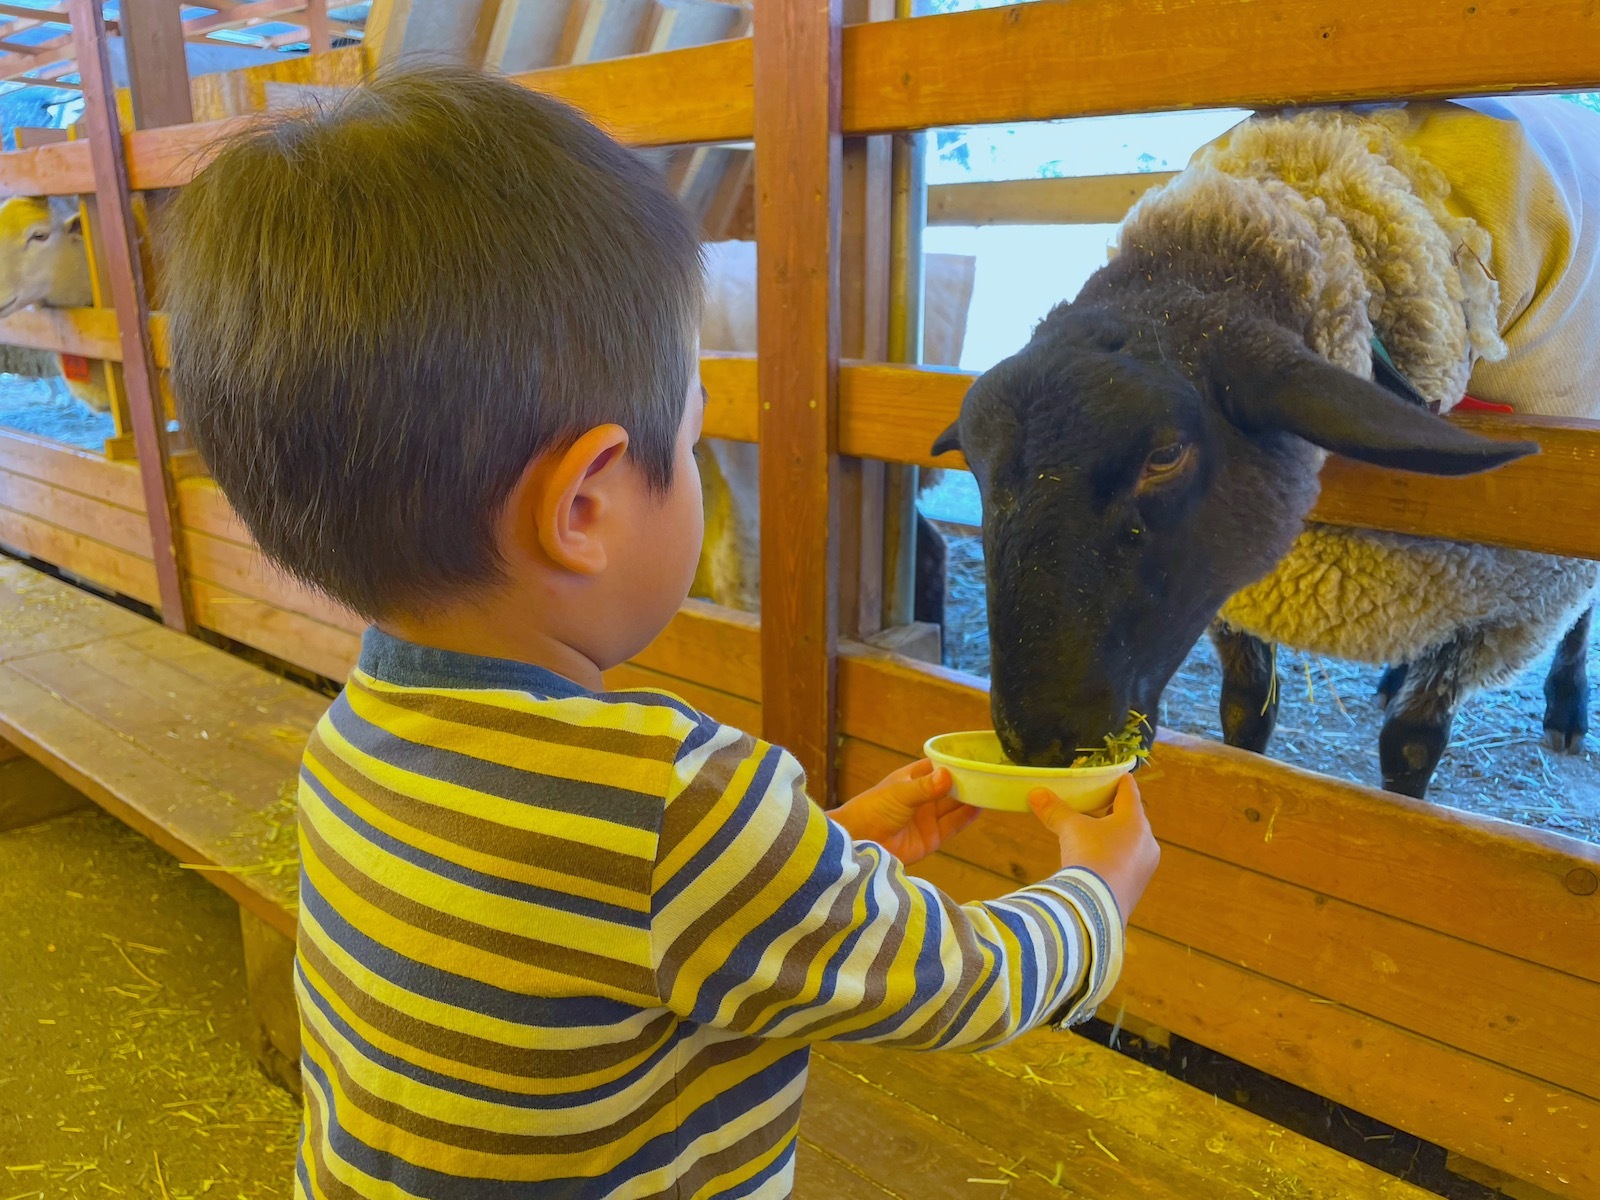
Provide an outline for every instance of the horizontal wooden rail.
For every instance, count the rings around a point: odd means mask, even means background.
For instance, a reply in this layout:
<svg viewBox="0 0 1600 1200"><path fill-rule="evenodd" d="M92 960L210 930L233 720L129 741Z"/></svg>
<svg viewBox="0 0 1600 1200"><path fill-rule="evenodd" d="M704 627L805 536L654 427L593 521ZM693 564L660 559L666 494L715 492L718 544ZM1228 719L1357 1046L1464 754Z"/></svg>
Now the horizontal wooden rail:
<svg viewBox="0 0 1600 1200"><path fill-rule="evenodd" d="M1591 515L1600 511L1600 422L1571 419L1472 414L1450 418L1456 423L1498 438L1538 441L1542 453L1481 476L1445 479L1376 468L1341 459L1331 459L1323 474L1323 493L1312 519L1336 524L1498 545L1575 557L1600 559L1600 526ZM840 372L839 448L846 455L927 466L962 467L960 455L931 456L931 443L959 414L961 402L974 376L963 371L850 362ZM753 358L729 355L702 359L702 378L712 399L704 435L740 441L754 440L756 397Z"/></svg>
<svg viewBox="0 0 1600 1200"><path fill-rule="evenodd" d="M1600 25L1589 0L1547 0L1534 6L1519 0L1407 0L1314 0L1286 5L1273 0L1097 0L1071 3L1040 3L850 27L843 42L843 127L854 134L1123 113L1344 102L1399 96L1438 97L1530 90L1588 90L1600 83Z"/></svg>
<svg viewBox="0 0 1600 1200"><path fill-rule="evenodd" d="M1545 90L1587 90L1600 86L1600 29L1586 0L1549 0L1537 5L1491 0L1465 6L1453 0L1322 0L1285 6L1270 0L1089 0L1071 4L1034 4L847 27L843 40L843 127L846 134L1213 107L1254 107L1367 100L1395 96L1447 96ZM753 56L749 38L526 73L517 82L566 99L636 146L745 141L753 137ZM193 177L221 138L253 121L254 117L141 131L127 135L131 185L140 190L177 186ZM93 190L87 143L73 141L0 154L0 191L25 194L75 194Z"/></svg>
<svg viewBox="0 0 1600 1200"><path fill-rule="evenodd" d="M1148 191L1170 181L1177 172L1149 172L1090 176L1010 180L929 186L927 193L927 224L945 226L1119 224L1133 204Z"/></svg>

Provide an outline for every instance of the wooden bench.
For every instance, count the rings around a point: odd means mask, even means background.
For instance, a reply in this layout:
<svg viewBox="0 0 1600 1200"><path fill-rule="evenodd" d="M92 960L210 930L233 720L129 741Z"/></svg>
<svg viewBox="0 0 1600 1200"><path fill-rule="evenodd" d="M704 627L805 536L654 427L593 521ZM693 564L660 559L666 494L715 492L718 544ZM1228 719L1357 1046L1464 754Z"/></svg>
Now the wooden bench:
<svg viewBox="0 0 1600 1200"><path fill-rule="evenodd" d="M240 904L250 993L263 1031L258 1051L265 1067L288 1085L297 1083L298 1033L290 984L297 876L291 785L305 737L326 706L325 697L15 562L0 561L0 738L209 878ZM805 1104L797 1195L813 1200L892 1197L1139 1197L1157 1200L1291 1196L1304 1200L1421 1200L1427 1193L1072 1034L1039 1032L983 1055L918 1055L844 1044L819 1047ZM53 779L0 750L0 774L13 824L50 815L73 800Z"/></svg>

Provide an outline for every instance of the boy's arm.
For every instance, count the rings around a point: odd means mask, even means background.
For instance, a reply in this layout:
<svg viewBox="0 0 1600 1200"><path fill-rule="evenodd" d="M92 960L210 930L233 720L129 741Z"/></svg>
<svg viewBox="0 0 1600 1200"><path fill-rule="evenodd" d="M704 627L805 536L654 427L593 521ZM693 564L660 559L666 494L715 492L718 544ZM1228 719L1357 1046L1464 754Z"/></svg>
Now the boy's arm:
<svg viewBox="0 0 1600 1200"><path fill-rule="evenodd" d="M707 721L679 754L676 793L668 797L653 881L652 939L658 991L664 1004L687 1019L761 1036L882 1041L924 1049L990 1046L1053 1017L1070 1024L1087 1018L1115 983L1122 955L1122 926L1111 893L1094 873L1074 868L989 903L957 905L928 883L907 876L897 860L872 843L854 843L805 796L801 768L788 753Z"/></svg>

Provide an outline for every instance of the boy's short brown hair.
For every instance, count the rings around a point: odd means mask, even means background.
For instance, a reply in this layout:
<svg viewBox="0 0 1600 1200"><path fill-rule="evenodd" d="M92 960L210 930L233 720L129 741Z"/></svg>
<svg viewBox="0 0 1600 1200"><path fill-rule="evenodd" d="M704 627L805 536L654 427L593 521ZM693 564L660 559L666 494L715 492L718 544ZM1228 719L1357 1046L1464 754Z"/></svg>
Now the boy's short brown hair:
<svg viewBox="0 0 1600 1200"><path fill-rule="evenodd" d="M497 579L494 527L511 489L531 459L599 424L614 422L630 431L630 453L655 488L669 485L700 313L702 272L697 231L656 170L559 102L494 77L459 69L432 67L398 72L357 89L327 112L302 112L269 122L227 146L175 200L164 217L164 307L169 315L173 386L184 422L218 482L265 552L288 571L368 618L421 610Z"/></svg>

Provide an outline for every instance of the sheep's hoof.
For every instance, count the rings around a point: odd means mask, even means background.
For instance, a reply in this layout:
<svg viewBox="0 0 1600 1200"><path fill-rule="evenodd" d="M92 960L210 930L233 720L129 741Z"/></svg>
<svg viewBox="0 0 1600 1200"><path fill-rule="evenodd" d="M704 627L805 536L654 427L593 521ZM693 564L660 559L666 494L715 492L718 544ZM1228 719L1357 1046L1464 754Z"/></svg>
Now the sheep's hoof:
<svg viewBox="0 0 1600 1200"><path fill-rule="evenodd" d="M1583 753L1586 736L1585 730L1567 731L1547 726L1544 732L1544 746L1551 751L1569 755L1577 755Z"/></svg>

